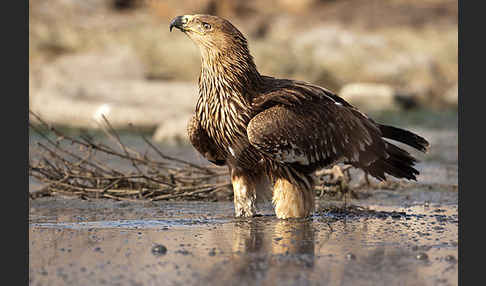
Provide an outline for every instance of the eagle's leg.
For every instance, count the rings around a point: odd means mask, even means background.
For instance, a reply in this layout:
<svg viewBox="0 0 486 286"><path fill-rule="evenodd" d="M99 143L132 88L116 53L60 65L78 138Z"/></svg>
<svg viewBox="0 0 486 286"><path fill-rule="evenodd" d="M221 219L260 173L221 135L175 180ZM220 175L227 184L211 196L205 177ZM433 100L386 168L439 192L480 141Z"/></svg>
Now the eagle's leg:
<svg viewBox="0 0 486 286"><path fill-rule="evenodd" d="M278 177L275 181L273 192L273 197L272 201L274 205L276 216L281 219L294 218L302 218L311 216L315 208L315 199L312 187L307 184L301 184L283 177Z"/></svg>
<svg viewBox="0 0 486 286"><path fill-rule="evenodd" d="M249 172L245 172L239 168L230 168L231 172L231 180L233 188L234 194L234 199L235 217L252 217L256 215L256 185L254 179Z"/></svg>

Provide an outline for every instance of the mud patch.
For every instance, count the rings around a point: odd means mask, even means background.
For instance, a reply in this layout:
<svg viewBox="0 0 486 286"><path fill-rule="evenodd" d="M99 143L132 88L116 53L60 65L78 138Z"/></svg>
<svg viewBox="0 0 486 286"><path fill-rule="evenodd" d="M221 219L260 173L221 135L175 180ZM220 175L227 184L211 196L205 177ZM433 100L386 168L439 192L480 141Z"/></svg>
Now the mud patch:
<svg viewBox="0 0 486 286"><path fill-rule="evenodd" d="M217 202L159 203L142 207L136 203L101 203L83 204L75 200L39 200L31 201L29 233L29 278L32 285L55 285L59 284L80 285L262 285L349 285L457 285L458 231L457 204L432 202L427 204L382 206L374 205L322 208L309 220L278 220L269 208L263 209L261 215L252 219L232 219L232 202ZM100 220L102 213L107 213L111 210L110 220Z"/></svg>

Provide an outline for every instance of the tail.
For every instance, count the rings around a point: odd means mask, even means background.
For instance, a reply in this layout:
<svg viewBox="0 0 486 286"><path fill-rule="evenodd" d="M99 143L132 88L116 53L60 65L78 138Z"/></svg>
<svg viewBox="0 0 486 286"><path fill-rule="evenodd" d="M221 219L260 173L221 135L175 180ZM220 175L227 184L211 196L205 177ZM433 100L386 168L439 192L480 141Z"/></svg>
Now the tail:
<svg viewBox="0 0 486 286"><path fill-rule="evenodd" d="M375 161L369 165L363 168L367 173L380 180L386 180L385 173L393 176L397 178L405 178L411 180L416 180L416 176L420 172L413 167L417 161L414 157L413 157L406 151L390 143L385 142L386 152L389 156L380 158Z"/></svg>
<svg viewBox="0 0 486 286"><path fill-rule="evenodd" d="M379 124L378 125L383 137L394 140L408 145L415 148L420 151L427 152L429 147L429 142L422 137L416 134L406 130L391 126Z"/></svg>
<svg viewBox="0 0 486 286"><path fill-rule="evenodd" d="M406 151L390 143L385 141L385 148L387 156L378 159L369 165L363 168L366 172L380 180L386 180L385 173L393 176L397 178L405 178L411 180L416 180L416 176L420 173L413 167L417 161L417 160ZM380 124L379 127L383 137L403 143L423 152L427 152L429 147L429 142L422 137L409 131L394 127Z"/></svg>

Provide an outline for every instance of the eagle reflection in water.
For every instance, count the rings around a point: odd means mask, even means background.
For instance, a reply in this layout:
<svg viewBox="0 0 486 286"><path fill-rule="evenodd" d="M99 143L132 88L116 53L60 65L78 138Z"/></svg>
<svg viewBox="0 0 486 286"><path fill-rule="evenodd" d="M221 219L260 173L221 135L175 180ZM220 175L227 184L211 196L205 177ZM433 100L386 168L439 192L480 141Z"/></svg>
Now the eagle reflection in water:
<svg viewBox="0 0 486 286"><path fill-rule="evenodd" d="M251 285L256 282L260 285L272 284L281 279L289 281L295 280L294 274L312 270L314 266L315 254L315 239L316 231L310 219L283 220L268 220L263 216L249 220L234 220L232 227L232 252L229 258L230 261L223 262L227 267L223 274L220 270L211 277L220 281L215 284L228 285L226 284ZM219 266L214 269L221 269ZM289 276L288 280L284 276Z"/></svg>

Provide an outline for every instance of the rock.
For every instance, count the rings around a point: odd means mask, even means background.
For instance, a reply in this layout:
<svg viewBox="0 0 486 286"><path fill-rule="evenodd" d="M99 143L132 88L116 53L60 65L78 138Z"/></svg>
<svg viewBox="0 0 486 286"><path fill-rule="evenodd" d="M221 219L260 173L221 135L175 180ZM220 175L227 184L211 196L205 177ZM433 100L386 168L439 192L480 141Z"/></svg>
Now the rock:
<svg viewBox="0 0 486 286"><path fill-rule="evenodd" d="M333 81L341 86L345 83L352 82L382 82L394 87L404 87L408 89L410 85L419 85L431 92L421 93L425 98L422 102L431 105L434 95L442 92L443 83L457 79L457 31L453 29L444 29L445 33L424 33L402 29L392 29L385 31L374 31L364 32L332 23L307 26L301 22L298 26L307 27L296 38L294 33L285 32L295 26L295 22L289 21L276 20L267 31L267 38L277 43L271 46L277 47L274 52L277 56L281 53L285 53L285 57L275 60L275 56L269 56L263 57L255 53L258 65L262 67L264 73L269 69L270 73L278 75L278 70L285 70L288 75L284 77L303 79L334 90ZM266 68L268 60L279 63L281 68ZM323 71L329 71L332 75L332 81L319 75ZM259 61L262 57L266 61Z"/></svg>
<svg viewBox="0 0 486 286"><path fill-rule="evenodd" d="M152 254L156 256L162 256L166 254L167 252L167 247L161 244L157 244L153 246L151 250Z"/></svg>
<svg viewBox="0 0 486 286"><path fill-rule="evenodd" d="M53 124L82 128L100 128L99 123L103 115L107 118L114 128L126 128L131 125L135 128L154 129L163 123L169 122L175 118L188 118L193 111L197 98L197 92L194 84L181 82L152 82L141 80L132 80L130 81L112 81L108 82L94 81L89 84L66 88L64 93L58 90L46 89L38 91L38 95L31 98L30 109L37 113L45 120ZM185 125L182 130L185 132Z"/></svg>
<svg viewBox="0 0 486 286"><path fill-rule="evenodd" d="M43 70L43 79L48 83L52 82L58 84L71 85L76 82L86 82L103 79L104 81L108 81L116 79L138 79L140 80L145 78L145 68L141 60L133 49L128 46L117 45L108 47L101 51L68 55L62 56ZM57 77L60 81L53 81Z"/></svg>
<svg viewBox="0 0 486 286"><path fill-rule="evenodd" d="M149 129L154 129L162 123L181 117L188 117L194 110L197 98L196 83L151 81L145 80L143 66L130 50L122 47L116 51L110 49L99 53L66 56L30 74L29 81L29 107L46 121L53 124L82 128L99 128L103 114L115 128L126 128L131 125L136 128Z"/></svg>
<svg viewBox="0 0 486 286"><path fill-rule="evenodd" d="M344 86L338 94L351 104L360 109L368 111L391 110L396 110L400 108L399 104L395 97L395 90L391 87L385 84L363 83L353 83Z"/></svg>
<svg viewBox="0 0 486 286"><path fill-rule="evenodd" d="M458 83L456 83L453 87L448 90L444 95L444 100L446 104L453 106L457 106L458 104Z"/></svg>

